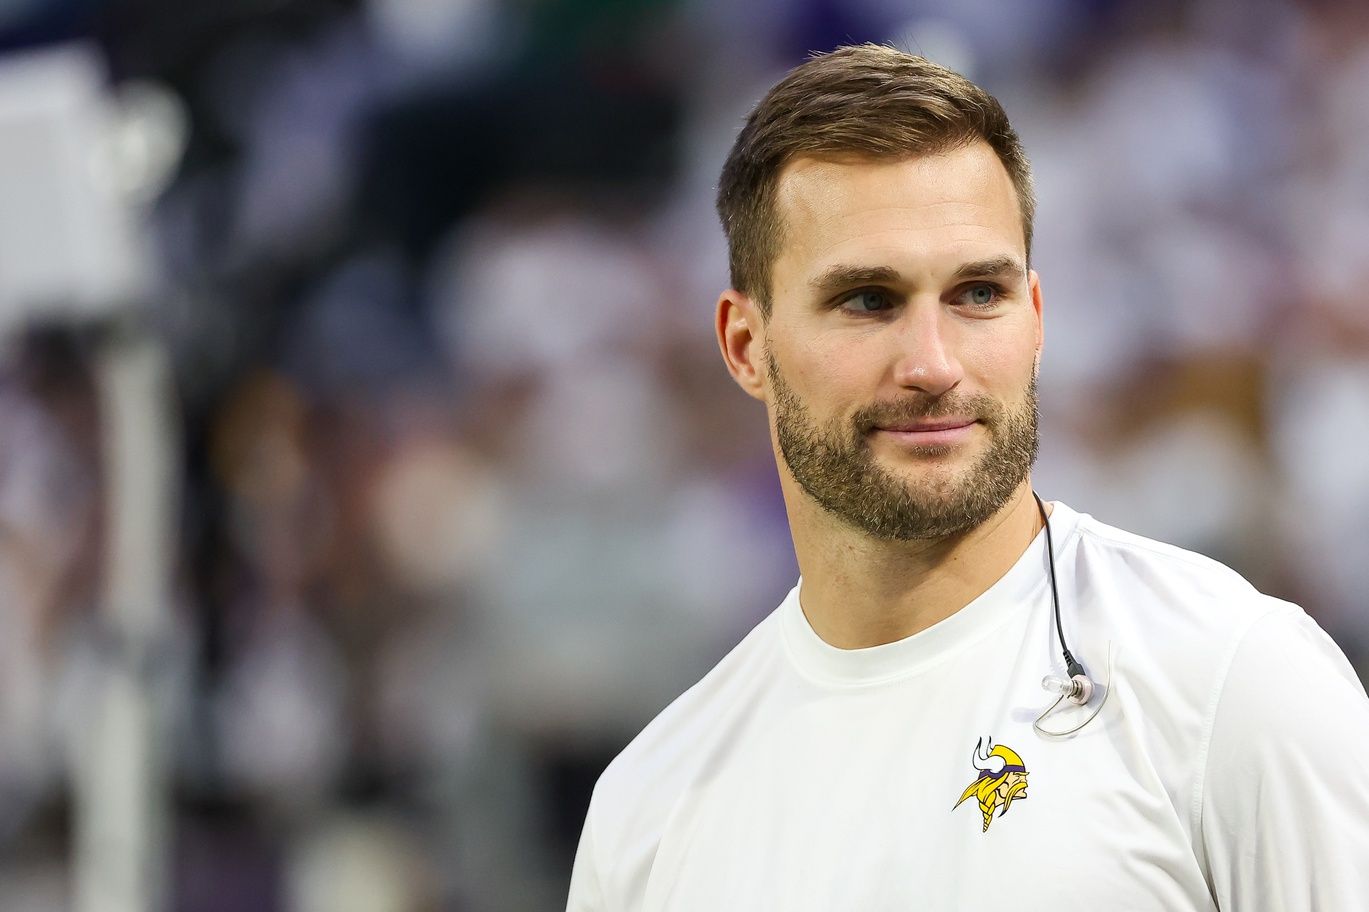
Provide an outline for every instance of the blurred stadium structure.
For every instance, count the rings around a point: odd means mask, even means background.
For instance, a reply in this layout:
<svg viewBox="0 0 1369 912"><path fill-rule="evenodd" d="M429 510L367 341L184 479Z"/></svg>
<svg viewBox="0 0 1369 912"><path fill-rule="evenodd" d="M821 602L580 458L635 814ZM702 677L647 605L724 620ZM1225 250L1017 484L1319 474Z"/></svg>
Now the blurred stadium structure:
<svg viewBox="0 0 1369 912"><path fill-rule="evenodd" d="M1038 0L804 0L732 4L709 0L252 0L227 5L144 0L10 0L0 4L0 788L0 906L7 912L409 912L558 909L590 785L613 752L777 603L795 573L759 408L729 386L709 326L726 259L711 207L716 173L742 117L770 82L809 51L853 40L889 40L966 71L1002 98L1033 155L1041 198L1036 256L1048 307L1039 490L1102 519L1218 556L1269 592L1303 603L1366 674L1369 666L1369 8L1355 0Z"/></svg>

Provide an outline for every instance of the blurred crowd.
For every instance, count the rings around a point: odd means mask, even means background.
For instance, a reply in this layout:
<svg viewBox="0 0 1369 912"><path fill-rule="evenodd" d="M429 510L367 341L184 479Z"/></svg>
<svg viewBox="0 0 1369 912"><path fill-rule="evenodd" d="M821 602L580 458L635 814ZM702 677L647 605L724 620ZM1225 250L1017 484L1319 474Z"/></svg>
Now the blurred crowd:
<svg viewBox="0 0 1369 912"><path fill-rule="evenodd" d="M1038 490L1102 520L1217 556L1269 592L1302 603L1369 674L1369 7L1354 0L1037 0L1025 4L980 0L247 0L229 5L147 0L14 0L0 5L0 54L71 40L95 41L114 81L151 80L172 90L188 111L191 138L176 177L149 214L163 279L147 313L173 362L183 461L170 670L171 907L177 912L413 912L557 909L594 777L629 738L775 606L796 575L760 406L732 387L717 355L710 320L727 261L711 203L718 170L743 117L771 82L808 52L860 40L889 41L963 71L1001 98L1034 160L1040 202L1034 258L1047 300ZM0 375L0 905L15 912L56 912L69 902L72 735L89 664L98 661L103 474L89 329L39 321L4 343Z"/></svg>

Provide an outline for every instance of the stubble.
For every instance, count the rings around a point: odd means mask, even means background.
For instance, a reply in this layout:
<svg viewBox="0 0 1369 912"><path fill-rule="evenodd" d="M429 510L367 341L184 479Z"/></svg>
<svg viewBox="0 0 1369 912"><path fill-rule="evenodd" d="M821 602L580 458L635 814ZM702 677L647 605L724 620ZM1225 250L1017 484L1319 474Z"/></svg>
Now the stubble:
<svg viewBox="0 0 1369 912"><path fill-rule="evenodd" d="M828 513L874 538L891 541L940 540L976 527L999 511L1028 475L1039 450L1037 384L1033 374L1019 406L1011 409L989 395L960 396L948 393L938 397L915 396L892 403L868 406L851 416L819 424L785 380L772 354L765 357L773 398L777 437L783 458L799 486ZM956 474L930 470L916 477L911 467L906 478L881 466L870 445L870 434L877 426L966 414L979 420L990 436L990 445L970 467ZM911 451L912 455L933 459L951 454L952 447L922 447Z"/></svg>

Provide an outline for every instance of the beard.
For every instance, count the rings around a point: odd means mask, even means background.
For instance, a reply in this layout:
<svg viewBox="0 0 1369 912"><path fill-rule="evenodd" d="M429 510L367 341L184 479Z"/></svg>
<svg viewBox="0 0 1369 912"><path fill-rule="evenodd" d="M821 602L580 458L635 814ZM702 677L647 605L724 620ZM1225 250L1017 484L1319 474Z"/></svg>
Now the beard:
<svg viewBox="0 0 1369 912"><path fill-rule="evenodd" d="M781 453L797 484L829 514L876 539L894 541L943 539L976 527L999 511L1029 474L1039 448L1037 386L1034 371L1019 407L1010 408L989 395L921 397L865 407L850 417L819 424L783 378L772 355L766 354L766 367L773 393L776 432ZM953 476L929 473L922 479L906 479L879 464L870 446L869 436L876 427L951 416L970 416L980 421L990 436L989 447L969 468ZM931 458L951 454L953 446L914 447L911 452Z"/></svg>

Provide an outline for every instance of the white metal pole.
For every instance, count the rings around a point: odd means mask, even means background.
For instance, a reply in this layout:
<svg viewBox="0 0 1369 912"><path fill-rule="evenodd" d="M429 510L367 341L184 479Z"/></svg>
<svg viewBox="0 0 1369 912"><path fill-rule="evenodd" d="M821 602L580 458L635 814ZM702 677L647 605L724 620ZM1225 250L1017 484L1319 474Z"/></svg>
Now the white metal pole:
<svg viewBox="0 0 1369 912"><path fill-rule="evenodd" d="M104 616L113 646L101 668L102 680L86 710L90 724L81 733L74 771L75 803L73 873L75 912L163 912L167 906L169 808L167 723L158 710L168 702L157 695L159 656L171 640L170 586L174 549L175 502L179 483L168 368L164 354L151 338L128 334L112 338L101 351L97 368L105 468L106 510Z"/></svg>

